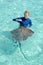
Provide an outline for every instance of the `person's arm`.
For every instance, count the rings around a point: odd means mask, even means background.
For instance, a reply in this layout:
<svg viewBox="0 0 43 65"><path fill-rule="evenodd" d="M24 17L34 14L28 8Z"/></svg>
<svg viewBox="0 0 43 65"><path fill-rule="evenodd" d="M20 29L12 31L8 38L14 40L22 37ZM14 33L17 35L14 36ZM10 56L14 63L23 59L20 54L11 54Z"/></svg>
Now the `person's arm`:
<svg viewBox="0 0 43 65"><path fill-rule="evenodd" d="M13 19L13 21L22 22L22 17L18 18Z"/></svg>
<svg viewBox="0 0 43 65"><path fill-rule="evenodd" d="M28 26L31 27L32 25L32 21L30 19L29 24Z"/></svg>

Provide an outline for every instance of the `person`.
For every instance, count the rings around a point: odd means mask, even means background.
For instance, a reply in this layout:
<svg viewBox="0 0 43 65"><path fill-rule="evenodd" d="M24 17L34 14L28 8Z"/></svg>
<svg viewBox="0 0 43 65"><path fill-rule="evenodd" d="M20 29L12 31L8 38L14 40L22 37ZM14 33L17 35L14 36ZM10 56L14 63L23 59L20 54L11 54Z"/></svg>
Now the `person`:
<svg viewBox="0 0 43 65"><path fill-rule="evenodd" d="M13 21L16 21L20 23L20 24L19 28L16 29L11 31L13 39L14 37L16 41L19 42L20 42L27 39L29 37L34 33L33 31L27 28L27 27L31 27L32 25L31 19L29 17L28 19L29 13L30 12L26 11L24 13L24 17L21 17L13 19Z"/></svg>
<svg viewBox="0 0 43 65"><path fill-rule="evenodd" d="M24 17L21 17L13 19L13 21L16 21L20 23L20 28L22 26L26 28L27 26L30 27L32 26L32 23L30 18L28 18L29 14L29 12L27 11L24 12Z"/></svg>

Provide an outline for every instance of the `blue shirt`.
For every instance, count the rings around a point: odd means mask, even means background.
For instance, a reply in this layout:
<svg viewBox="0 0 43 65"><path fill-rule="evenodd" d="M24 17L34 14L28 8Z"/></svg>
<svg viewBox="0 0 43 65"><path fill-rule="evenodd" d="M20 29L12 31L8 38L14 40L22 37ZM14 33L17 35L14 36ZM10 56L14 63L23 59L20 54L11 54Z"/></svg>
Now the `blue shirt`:
<svg viewBox="0 0 43 65"><path fill-rule="evenodd" d="M13 21L16 21L20 23L20 26L27 27L29 25L30 28L32 25L31 19L27 18L26 20L25 17L21 17L19 18L13 19ZM20 21L21 19L22 21L23 22Z"/></svg>

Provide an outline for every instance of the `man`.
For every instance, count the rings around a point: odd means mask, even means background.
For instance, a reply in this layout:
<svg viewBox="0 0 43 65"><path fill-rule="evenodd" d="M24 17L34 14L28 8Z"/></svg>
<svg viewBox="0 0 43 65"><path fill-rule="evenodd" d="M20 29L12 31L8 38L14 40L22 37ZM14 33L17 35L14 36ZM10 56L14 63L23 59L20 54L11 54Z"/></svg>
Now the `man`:
<svg viewBox="0 0 43 65"><path fill-rule="evenodd" d="M24 12L24 17L20 17L20 18L13 19L13 21L16 21L20 23L20 28L21 26L26 28L27 26L31 27L32 25L31 19L28 18L29 14L29 12L27 11Z"/></svg>

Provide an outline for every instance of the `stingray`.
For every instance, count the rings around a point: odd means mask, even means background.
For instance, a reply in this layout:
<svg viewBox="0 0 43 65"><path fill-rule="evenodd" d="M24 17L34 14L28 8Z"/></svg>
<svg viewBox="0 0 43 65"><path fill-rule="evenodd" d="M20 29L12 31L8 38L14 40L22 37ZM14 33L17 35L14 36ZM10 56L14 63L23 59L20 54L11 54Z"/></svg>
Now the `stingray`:
<svg viewBox="0 0 43 65"><path fill-rule="evenodd" d="M12 33L12 37L17 41L20 42L25 40L29 37L33 35L31 34L35 33L31 30L23 27L20 27L15 30L12 30L11 33Z"/></svg>
<svg viewBox="0 0 43 65"><path fill-rule="evenodd" d="M16 29L11 31L12 37L12 38L16 40L15 44L16 43L18 42L19 43L19 47L21 52L26 60L28 60L22 50L21 45L21 41L23 41L27 39L28 37L32 36L34 32L32 30L22 27L20 27Z"/></svg>

